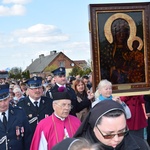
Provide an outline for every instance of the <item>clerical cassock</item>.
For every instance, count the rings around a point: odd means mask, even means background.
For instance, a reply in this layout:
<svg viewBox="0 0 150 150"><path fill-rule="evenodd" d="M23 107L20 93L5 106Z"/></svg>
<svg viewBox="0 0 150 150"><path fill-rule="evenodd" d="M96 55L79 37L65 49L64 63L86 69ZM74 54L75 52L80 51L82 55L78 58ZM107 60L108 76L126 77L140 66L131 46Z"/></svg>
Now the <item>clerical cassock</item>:
<svg viewBox="0 0 150 150"><path fill-rule="evenodd" d="M80 125L80 123L79 119L73 116L69 115L65 120L61 120L61 119L55 116L55 114L52 114L52 115L42 120L41 120L36 129L33 137L32 142L30 149L31 150L39 150L39 149L42 145L40 144L45 143L47 146L47 150L51 150L53 146L60 142L61 141L66 138L73 137L73 136L77 130Z"/></svg>
<svg viewBox="0 0 150 150"><path fill-rule="evenodd" d="M30 150L51 150L53 146L62 141L63 139L73 137L75 133L79 127L81 123L79 119L77 117L70 115L69 114L70 111L72 107L71 104L71 102L69 94L66 92L55 92L57 93L53 93L53 100L54 98L53 105L54 113L50 116L40 121L36 128L32 141L31 145Z"/></svg>

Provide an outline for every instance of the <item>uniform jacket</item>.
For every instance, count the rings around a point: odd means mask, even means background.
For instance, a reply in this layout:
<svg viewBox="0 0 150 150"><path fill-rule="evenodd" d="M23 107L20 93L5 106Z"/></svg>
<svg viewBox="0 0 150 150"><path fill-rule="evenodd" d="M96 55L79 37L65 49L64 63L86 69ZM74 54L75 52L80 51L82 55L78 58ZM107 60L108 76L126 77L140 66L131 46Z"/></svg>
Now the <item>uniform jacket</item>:
<svg viewBox="0 0 150 150"><path fill-rule="evenodd" d="M30 100L29 97L27 97L21 101L16 104L21 107L25 110L25 112L27 117L30 125L31 125L32 133L34 133L36 127L38 122L43 119L47 117L53 113L52 102L53 101L49 98L42 96L40 102L40 106L39 104L38 112L35 107Z"/></svg>
<svg viewBox="0 0 150 150"><path fill-rule="evenodd" d="M89 100L80 102L80 104L77 100L77 98L75 92L70 86L66 85L66 89L68 92L71 98L71 102L73 106L72 111L71 109L70 114L76 116L76 113L79 112L85 108L90 107L91 103L91 101ZM49 90L47 91L46 96L52 98L52 94L50 94L54 92L58 92L58 90L59 86L56 84L55 83L54 87L53 87Z"/></svg>
<svg viewBox="0 0 150 150"><path fill-rule="evenodd" d="M29 150L32 136L31 132L31 128L26 117L25 113L23 109L15 106L14 107L10 106L9 105L9 109L8 120L6 130L5 129L3 124L0 120L0 150Z"/></svg>

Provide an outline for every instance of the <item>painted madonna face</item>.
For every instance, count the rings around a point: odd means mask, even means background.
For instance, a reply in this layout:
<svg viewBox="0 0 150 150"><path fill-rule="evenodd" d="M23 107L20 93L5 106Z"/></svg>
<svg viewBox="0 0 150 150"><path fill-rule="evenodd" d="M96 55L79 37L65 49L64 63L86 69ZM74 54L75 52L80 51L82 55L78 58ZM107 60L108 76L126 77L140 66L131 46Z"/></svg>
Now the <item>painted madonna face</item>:
<svg viewBox="0 0 150 150"><path fill-rule="evenodd" d="M127 40L129 36L129 30L130 32L129 27L129 26L126 20L122 19L116 19L112 24L112 32L114 40L118 43L116 44L121 44L121 45L125 43L126 43Z"/></svg>

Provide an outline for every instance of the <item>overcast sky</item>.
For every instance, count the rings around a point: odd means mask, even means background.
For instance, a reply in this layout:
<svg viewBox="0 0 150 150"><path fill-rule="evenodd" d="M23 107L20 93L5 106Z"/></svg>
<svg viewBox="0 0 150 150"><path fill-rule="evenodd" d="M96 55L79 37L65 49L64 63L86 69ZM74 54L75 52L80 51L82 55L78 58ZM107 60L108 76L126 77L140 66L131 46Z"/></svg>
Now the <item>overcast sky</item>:
<svg viewBox="0 0 150 150"><path fill-rule="evenodd" d="M51 50L57 50L57 53L61 51L71 59L74 60L90 60L90 44L88 26L89 17L88 10L88 4L101 3L101 0L0 0L0 63L0 70L4 70L8 68L16 67L20 67L24 70L31 62L31 60L35 60L40 54L49 55ZM150 0L131 0L122 0L119 2L126 2L124 3L135 2L147 2ZM105 0L104 3L117 3L119 0Z"/></svg>

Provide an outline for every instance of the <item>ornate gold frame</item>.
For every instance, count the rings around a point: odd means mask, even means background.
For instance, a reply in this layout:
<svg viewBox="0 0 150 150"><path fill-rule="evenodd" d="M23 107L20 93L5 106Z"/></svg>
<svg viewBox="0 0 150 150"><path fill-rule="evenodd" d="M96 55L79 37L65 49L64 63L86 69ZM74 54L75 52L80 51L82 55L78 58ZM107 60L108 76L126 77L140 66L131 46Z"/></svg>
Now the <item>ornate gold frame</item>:
<svg viewBox="0 0 150 150"><path fill-rule="evenodd" d="M141 3L131 3L109 4L90 4L89 6L90 20L89 26L91 41L91 55L92 59L93 79L93 89L95 90L100 80L103 79L102 76L101 68L102 64L101 60L102 46L103 39L107 40L108 44L112 44L113 42L113 37L111 31L111 26L114 20L118 19L119 18L124 19L128 24L130 29L130 33L129 37L127 41L127 45L130 51L133 51L132 44L135 40L139 42L139 46L137 48L138 51L142 51L143 53L144 69L144 78L141 82L137 82L113 83L113 92L116 93L123 93L123 95L135 95L132 93L135 92L137 96L139 94L137 93L142 94L141 92L145 92L143 94L150 94L150 14L150 2L145 2ZM141 29L137 27L137 23L136 20L137 14L141 14L141 23L142 31Z"/></svg>

